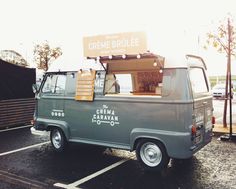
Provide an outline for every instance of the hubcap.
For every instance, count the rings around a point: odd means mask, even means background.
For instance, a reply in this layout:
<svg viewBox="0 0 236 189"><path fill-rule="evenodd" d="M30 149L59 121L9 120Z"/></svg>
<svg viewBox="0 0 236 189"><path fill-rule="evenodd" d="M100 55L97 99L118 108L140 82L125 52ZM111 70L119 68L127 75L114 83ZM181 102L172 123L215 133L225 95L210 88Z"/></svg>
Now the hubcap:
<svg viewBox="0 0 236 189"><path fill-rule="evenodd" d="M52 137L52 141L55 147L56 148L60 148L62 143L62 138L60 133L57 129L55 132L54 130Z"/></svg>
<svg viewBox="0 0 236 189"><path fill-rule="evenodd" d="M140 150L140 156L143 162L147 165L151 167L155 167L155 166L159 165L162 159L162 153L160 149L156 144L151 142L146 142L148 143L143 144Z"/></svg>

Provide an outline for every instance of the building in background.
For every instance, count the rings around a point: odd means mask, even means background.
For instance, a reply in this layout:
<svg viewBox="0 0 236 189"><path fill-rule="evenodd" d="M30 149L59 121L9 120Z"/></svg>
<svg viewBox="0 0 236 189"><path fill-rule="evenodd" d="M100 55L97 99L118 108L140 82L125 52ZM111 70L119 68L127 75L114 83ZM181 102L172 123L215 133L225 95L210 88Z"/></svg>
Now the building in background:
<svg viewBox="0 0 236 189"><path fill-rule="evenodd" d="M0 53L0 59L1 59L9 63L10 63L21 66L26 67L30 66L29 65L25 59L24 59L22 55L17 52L13 50L1 50Z"/></svg>

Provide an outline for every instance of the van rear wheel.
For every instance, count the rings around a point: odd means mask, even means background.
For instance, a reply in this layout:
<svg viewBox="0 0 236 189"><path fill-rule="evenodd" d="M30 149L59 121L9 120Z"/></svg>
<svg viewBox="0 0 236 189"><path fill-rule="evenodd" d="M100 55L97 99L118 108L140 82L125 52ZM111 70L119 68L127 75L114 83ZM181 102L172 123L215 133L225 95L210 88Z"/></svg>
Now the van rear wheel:
<svg viewBox="0 0 236 189"><path fill-rule="evenodd" d="M50 137L53 148L58 152L60 152L64 151L67 145L67 141L65 136L63 132L60 128L54 128L51 130Z"/></svg>
<svg viewBox="0 0 236 189"><path fill-rule="evenodd" d="M168 156L166 152L166 150L163 144L157 141L153 140L142 140L137 144L136 153L137 159L138 159L142 167L147 170L154 171L160 171L168 165L169 161L170 158Z"/></svg>

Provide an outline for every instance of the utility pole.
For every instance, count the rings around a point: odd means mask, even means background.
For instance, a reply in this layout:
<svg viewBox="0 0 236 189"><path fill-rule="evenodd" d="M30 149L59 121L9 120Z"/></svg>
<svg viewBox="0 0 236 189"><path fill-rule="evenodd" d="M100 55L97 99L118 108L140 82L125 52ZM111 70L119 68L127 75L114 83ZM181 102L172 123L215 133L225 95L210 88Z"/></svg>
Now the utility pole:
<svg viewBox="0 0 236 189"><path fill-rule="evenodd" d="M230 129L229 136L231 140L232 137L232 88L231 84L232 86L231 77L231 45L232 39L231 35L232 30L230 22L230 20L228 17L228 63L229 71L228 69L229 81L229 95L230 93L229 98L230 96L229 100L230 116Z"/></svg>
<svg viewBox="0 0 236 189"><path fill-rule="evenodd" d="M228 96L227 100L229 100L229 112L230 122L229 135L222 136L221 139L222 140L236 140L236 136L234 133L233 135L232 126L232 90L231 67L231 53L232 55L231 43L233 42L232 35L233 27L232 27L230 22L230 18L228 18L227 28L228 30L228 39L227 56L227 81L225 81L230 83L226 86L227 88L229 84L229 92L230 93L225 95Z"/></svg>
<svg viewBox="0 0 236 189"><path fill-rule="evenodd" d="M226 129L227 125L227 112L228 96L229 92L228 88L229 84L228 85L229 79L229 70L228 55L228 51L227 53L227 69L226 74L226 78L225 82L226 81L225 96L224 111L223 116L224 114L223 119L223 125Z"/></svg>
<svg viewBox="0 0 236 189"><path fill-rule="evenodd" d="M221 140L236 140L236 136L234 133L233 135L232 126L232 90L231 67L231 58L233 47L232 45L231 47L233 40L232 36L233 34L233 26L231 26L230 18L228 18L227 29L228 37L227 41L228 43L226 49L227 47L227 68L226 85L226 92L230 91L229 92L226 96L227 97L225 100L229 101L229 112L230 122L229 135L227 135L221 136ZM229 91L228 89L229 86Z"/></svg>

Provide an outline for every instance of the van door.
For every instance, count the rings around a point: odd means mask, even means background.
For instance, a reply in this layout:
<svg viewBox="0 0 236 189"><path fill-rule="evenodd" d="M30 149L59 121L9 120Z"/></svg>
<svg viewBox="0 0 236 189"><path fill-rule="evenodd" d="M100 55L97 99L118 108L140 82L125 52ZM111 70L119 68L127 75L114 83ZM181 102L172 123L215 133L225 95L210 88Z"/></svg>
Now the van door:
<svg viewBox="0 0 236 189"><path fill-rule="evenodd" d="M193 115L194 121L192 131L194 136L192 138L195 144L198 145L207 143L211 141L212 133L212 124L211 120L213 115L213 110L212 97L210 91L209 82L204 69L200 67L191 67L189 72L190 76L190 81L191 83L194 102L193 109Z"/></svg>
<svg viewBox="0 0 236 189"><path fill-rule="evenodd" d="M56 120L61 119L65 116L64 111L64 100L65 90L66 76L67 75L59 73L61 74L47 74L45 77L44 82L38 101L38 117L40 118L51 119Z"/></svg>

